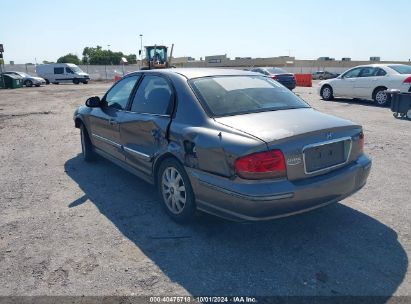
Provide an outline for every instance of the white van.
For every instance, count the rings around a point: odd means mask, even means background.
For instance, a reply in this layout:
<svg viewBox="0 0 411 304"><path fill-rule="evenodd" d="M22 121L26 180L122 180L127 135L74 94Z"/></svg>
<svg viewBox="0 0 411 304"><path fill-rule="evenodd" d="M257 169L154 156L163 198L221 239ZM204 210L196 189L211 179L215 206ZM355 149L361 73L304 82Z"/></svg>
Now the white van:
<svg viewBox="0 0 411 304"><path fill-rule="evenodd" d="M71 82L78 85L81 81L83 84L87 84L90 79L89 75L81 70L77 65L68 63L57 63L55 64L42 64L36 66L36 71L37 75L45 79L47 84L52 83L56 84L60 83L64 83Z"/></svg>

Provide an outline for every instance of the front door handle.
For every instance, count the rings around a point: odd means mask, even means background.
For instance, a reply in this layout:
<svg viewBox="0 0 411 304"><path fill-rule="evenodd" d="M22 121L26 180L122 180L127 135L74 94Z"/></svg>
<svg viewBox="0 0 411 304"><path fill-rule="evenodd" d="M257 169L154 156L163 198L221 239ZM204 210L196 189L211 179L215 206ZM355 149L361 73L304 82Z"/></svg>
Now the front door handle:
<svg viewBox="0 0 411 304"><path fill-rule="evenodd" d="M116 120L112 119L110 119L109 122L109 124L113 126L118 125L118 122Z"/></svg>

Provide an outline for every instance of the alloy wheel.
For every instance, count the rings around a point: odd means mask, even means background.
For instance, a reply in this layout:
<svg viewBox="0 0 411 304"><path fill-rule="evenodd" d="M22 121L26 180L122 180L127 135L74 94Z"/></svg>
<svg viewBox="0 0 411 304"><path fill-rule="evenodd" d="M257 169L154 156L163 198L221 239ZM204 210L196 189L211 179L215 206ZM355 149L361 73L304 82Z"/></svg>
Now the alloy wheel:
<svg viewBox="0 0 411 304"><path fill-rule="evenodd" d="M172 167L167 167L164 171L162 176L161 183L161 188L163 197L167 207L172 213L176 214L180 214L183 210L185 206L186 202L186 190L185 185L183 179L181 175L176 168Z"/></svg>
<svg viewBox="0 0 411 304"><path fill-rule="evenodd" d="M322 97L325 99L329 99L331 95L331 89L329 87L325 87L322 92Z"/></svg>
<svg viewBox="0 0 411 304"><path fill-rule="evenodd" d="M378 104L381 105L385 105L387 103L388 97L387 93L383 91L378 91L376 94L375 98Z"/></svg>

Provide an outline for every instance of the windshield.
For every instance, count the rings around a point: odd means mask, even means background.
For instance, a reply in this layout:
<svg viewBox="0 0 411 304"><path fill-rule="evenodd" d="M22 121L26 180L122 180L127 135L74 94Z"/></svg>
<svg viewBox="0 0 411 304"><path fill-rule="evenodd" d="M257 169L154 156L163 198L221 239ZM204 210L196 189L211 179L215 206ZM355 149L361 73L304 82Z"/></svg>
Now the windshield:
<svg viewBox="0 0 411 304"><path fill-rule="evenodd" d="M277 74L288 73L288 72L280 68L267 68L267 71L271 74Z"/></svg>
<svg viewBox="0 0 411 304"><path fill-rule="evenodd" d="M289 90L280 84L264 76L224 76L220 77L208 77L193 79L190 83L199 97L203 105L211 115L219 117L257 112L270 111L299 108L307 108L310 106Z"/></svg>
<svg viewBox="0 0 411 304"><path fill-rule="evenodd" d="M389 67L394 70L400 74L411 74L411 66L405 65L393 65L389 66Z"/></svg>
<svg viewBox="0 0 411 304"><path fill-rule="evenodd" d="M70 66L70 69L75 73L82 73L83 71L77 66Z"/></svg>
<svg viewBox="0 0 411 304"><path fill-rule="evenodd" d="M22 72L15 72L22 77L31 77L29 74Z"/></svg>

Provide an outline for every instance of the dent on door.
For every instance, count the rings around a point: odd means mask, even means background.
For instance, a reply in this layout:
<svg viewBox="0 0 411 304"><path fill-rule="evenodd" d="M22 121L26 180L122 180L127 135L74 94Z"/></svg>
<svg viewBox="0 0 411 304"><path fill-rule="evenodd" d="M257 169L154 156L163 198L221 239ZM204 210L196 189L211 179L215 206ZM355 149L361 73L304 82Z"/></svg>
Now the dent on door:
<svg viewBox="0 0 411 304"><path fill-rule="evenodd" d="M120 127L121 139L127 163L148 174L152 174L152 163L155 157L163 151L167 150L168 141L167 138L167 131L170 120L170 118L165 116L159 116L147 114L129 113L125 113Z"/></svg>

